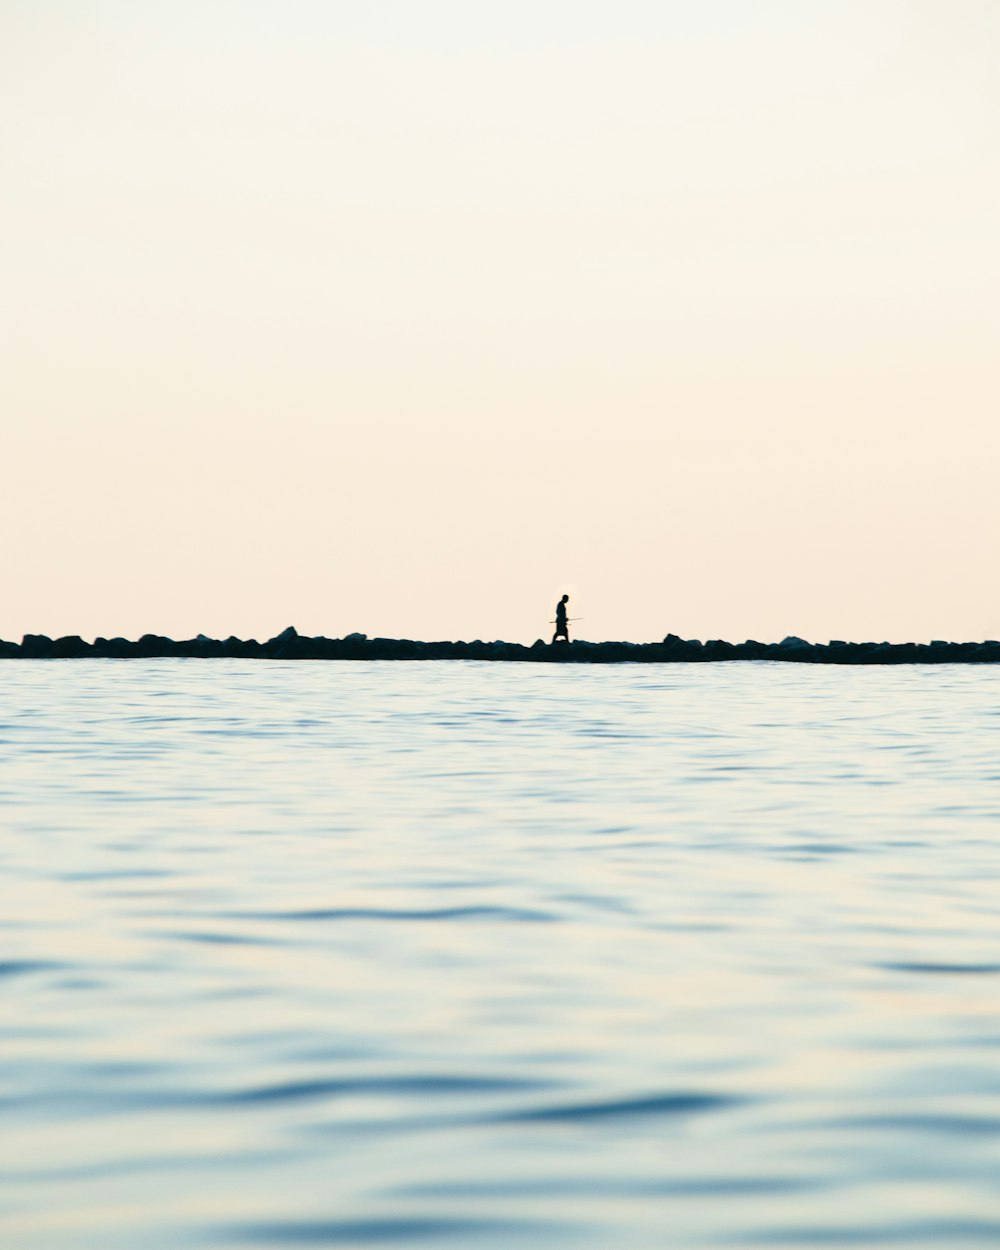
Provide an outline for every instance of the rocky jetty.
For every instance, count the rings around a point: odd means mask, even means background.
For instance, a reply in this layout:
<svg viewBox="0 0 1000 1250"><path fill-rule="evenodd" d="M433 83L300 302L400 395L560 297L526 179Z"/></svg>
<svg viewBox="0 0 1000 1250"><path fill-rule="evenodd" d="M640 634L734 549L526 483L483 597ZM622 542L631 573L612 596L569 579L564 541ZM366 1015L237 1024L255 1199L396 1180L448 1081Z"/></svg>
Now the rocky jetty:
<svg viewBox="0 0 1000 1250"><path fill-rule="evenodd" d="M0 640L0 658L20 659L129 658L215 658L297 660L461 660L575 663L769 661L833 664L972 663L1000 662L1000 641L908 643L832 641L822 645L791 636L778 643L685 640L672 634L654 643L572 641L549 644L540 640L529 646L501 641L433 642L375 637L356 632L342 638L308 637L290 627L264 643L236 638L214 639L201 635L185 641L147 633L137 640L99 637L90 644L74 634L53 639L41 634L25 634L20 644Z"/></svg>

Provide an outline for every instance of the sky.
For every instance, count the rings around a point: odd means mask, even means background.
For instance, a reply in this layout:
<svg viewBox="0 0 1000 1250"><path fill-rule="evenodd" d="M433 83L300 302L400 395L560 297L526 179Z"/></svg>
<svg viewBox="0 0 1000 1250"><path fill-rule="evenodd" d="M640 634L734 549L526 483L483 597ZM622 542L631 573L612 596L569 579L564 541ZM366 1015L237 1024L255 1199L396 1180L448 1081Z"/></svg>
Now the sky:
<svg viewBox="0 0 1000 1250"><path fill-rule="evenodd" d="M583 638L867 639L1000 638L1000 362L1000 7L992 0L597 0L350 0L3 0L0 32L0 633L269 637L291 623L307 634L530 640L550 633L555 599L567 590Z"/></svg>

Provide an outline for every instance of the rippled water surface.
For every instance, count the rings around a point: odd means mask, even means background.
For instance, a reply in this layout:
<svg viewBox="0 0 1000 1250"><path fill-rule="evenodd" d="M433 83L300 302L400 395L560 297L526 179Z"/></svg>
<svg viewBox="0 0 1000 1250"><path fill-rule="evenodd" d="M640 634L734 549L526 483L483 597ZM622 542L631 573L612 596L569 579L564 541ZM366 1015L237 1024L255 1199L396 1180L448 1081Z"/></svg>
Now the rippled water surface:
<svg viewBox="0 0 1000 1250"><path fill-rule="evenodd" d="M0 663L0 1082L3 1245L22 1250L411 1245L643 1250L647 1247L994 1246L1000 1244L1000 761L1000 672L986 668L836 668L767 664L574 666L85 660Z"/></svg>

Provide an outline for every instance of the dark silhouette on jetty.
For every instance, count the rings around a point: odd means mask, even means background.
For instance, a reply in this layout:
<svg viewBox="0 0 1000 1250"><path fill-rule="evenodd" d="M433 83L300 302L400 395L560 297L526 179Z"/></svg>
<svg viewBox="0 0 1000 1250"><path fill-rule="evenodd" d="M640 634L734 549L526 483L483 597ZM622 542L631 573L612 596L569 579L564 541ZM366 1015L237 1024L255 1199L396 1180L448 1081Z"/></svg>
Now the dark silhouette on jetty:
<svg viewBox="0 0 1000 1250"><path fill-rule="evenodd" d="M791 636L776 644L686 640L672 634L655 643L563 641L546 644L542 639L529 646L500 641L434 642L369 637L359 632L336 639L302 636L292 626L264 643L232 637L220 641L203 636L181 641L148 633L137 640L97 638L92 644L75 635L53 639L39 634L25 635L20 644L0 640L0 658L20 659L127 658L222 658L292 660L464 660L594 664L627 662L656 663L740 661L773 661L821 664L1000 663L1000 641L956 643L938 640L927 644L834 641L819 645Z"/></svg>
<svg viewBox="0 0 1000 1250"><path fill-rule="evenodd" d="M556 614L554 623L556 627L552 640L552 645L561 638L567 643L571 640L569 638L567 616L567 605L569 598L569 594L564 594L556 606L555 612Z"/></svg>

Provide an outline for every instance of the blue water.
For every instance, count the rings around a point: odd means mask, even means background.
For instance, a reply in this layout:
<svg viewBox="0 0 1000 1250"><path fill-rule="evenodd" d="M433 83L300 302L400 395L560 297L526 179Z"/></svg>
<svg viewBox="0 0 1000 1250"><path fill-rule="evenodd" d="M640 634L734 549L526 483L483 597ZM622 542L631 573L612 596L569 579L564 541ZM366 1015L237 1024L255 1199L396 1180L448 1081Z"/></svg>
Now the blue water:
<svg viewBox="0 0 1000 1250"><path fill-rule="evenodd" d="M624 1250L671 1247L994 1246L1000 1243L1000 672L991 668L822 668L790 665L608 666L157 661L0 662L0 1178L4 1244L13 1250L426 1245Z"/></svg>

